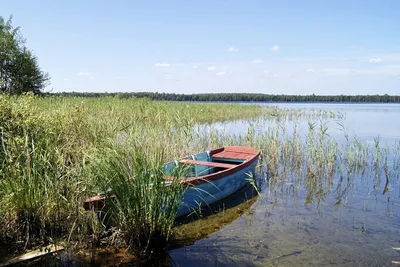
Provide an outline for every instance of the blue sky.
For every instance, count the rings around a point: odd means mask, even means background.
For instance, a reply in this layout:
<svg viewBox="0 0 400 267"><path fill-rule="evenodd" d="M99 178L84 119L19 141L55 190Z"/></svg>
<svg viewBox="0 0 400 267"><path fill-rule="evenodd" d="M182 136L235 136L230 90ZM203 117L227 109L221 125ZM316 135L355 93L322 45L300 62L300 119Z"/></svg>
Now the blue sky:
<svg viewBox="0 0 400 267"><path fill-rule="evenodd" d="M152 91L182 93L243 92L282 94L400 94L400 1L353 0L255 1L177 1L89 0L49 1L0 0L0 15L7 19L12 14L14 25L20 26L28 46L39 59L40 66L52 76L51 85L46 89L55 91L110 92Z"/></svg>

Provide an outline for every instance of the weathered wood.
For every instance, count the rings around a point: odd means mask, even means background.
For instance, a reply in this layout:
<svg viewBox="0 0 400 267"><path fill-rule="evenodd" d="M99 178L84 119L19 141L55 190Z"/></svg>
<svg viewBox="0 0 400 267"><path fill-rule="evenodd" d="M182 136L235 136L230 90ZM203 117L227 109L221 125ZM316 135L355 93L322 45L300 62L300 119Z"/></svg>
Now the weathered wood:
<svg viewBox="0 0 400 267"><path fill-rule="evenodd" d="M240 160L248 160L252 158L253 157L255 152L253 148L245 147L238 147L232 146L234 147L227 147L216 151L212 151L212 152L211 156L217 158L235 159Z"/></svg>
<svg viewBox="0 0 400 267"><path fill-rule="evenodd" d="M43 247L39 249L29 252L20 256L14 258L3 263L0 263L0 267L4 267L8 266L15 265L24 261L31 260L45 255L64 250L64 247L56 245L48 245L50 246Z"/></svg>
<svg viewBox="0 0 400 267"><path fill-rule="evenodd" d="M196 160L181 160L179 161L180 163L189 164L202 165L206 166L222 168L229 169L234 167L238 165L233 164L229 164L213 162L200 161Z"/></svg>

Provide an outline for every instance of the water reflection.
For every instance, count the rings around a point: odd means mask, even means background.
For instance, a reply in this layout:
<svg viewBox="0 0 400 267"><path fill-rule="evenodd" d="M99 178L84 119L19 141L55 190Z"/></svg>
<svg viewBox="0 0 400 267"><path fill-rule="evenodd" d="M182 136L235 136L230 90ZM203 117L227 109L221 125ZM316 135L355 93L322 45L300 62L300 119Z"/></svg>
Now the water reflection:
<svg viewBox="0 0 400 267"><path fill-rule="evenodd" d="M210 206L203 208L200 214L201 218L199 220L199 214L193 215L189 217L180 219L174 229L175 240L173 248L176 248L191 245L197 241L219 230L226 225L234 221L244 214L250 216L251 212L250 208L257 199L257 191L250 183L234 194L222 200L212 204Z"/></svg>
<svg viewBox="0 0 400 267"><path fill-rule="evenodd" d="M178 219L173 230L175 239L173 241L170 249L177 249L193 244L198 240L218 231L225 226L231 223L245 214L251 216L250 208L256 201L258 196L256 188L252 184L248 184L238 191L226 198L201 209L196 215L194 214L188 217ZM24 262L19 266L69 266L73 267L90 266L178 266L169 253L159 255L150 261L142 261L130 254L124 249L98 248L80 251L74 250L65 251L61 253L50 255L36 260ZM257 177L257 184L260 185L265 179L261 172Z"/></svg>

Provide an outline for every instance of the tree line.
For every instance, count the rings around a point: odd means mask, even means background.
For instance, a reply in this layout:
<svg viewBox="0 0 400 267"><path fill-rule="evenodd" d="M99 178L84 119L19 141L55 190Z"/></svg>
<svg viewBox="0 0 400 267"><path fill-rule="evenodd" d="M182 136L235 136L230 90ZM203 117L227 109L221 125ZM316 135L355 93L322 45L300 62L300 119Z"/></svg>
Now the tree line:
<svg viewBox="0 0 400 267"><path fill-rule="evenodd" d="M12 16L7 21L0 15L0 93L16 94L20 94L24 92L28 92L39 93L47 86L50 79L49 75L41 70L38 64L38 60L25 45L26 41L22 36L19 27L14 27L12 24Z"/></svg>
<svg viewBox="0 0 400 267"><path fill-rule="evenodd" d="M46 95L72 96L75 97L107 97L130 98L134 97L139 98L148 98L154 100L179 101L220 101L255 102L334 102L346 102L369 103L373 102L382 103L400 103L400 95L390 95L386 94L382 95L317 95L314 94L310 95L288 95L282 94L278 95L274 94L248 93L226 93L192 94L159 93L157 92L122 92L112 93L106 92L102 93L98 92L83 93L79 92L61 92L59 93L49 93Z"/></svg>

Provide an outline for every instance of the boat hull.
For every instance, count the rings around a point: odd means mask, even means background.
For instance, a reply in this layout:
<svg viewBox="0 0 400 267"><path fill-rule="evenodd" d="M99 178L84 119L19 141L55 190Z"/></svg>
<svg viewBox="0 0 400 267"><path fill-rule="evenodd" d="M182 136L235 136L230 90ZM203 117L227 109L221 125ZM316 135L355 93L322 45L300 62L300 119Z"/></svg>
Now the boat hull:
<svg viewBox="0 0 400 267"><path fill-rule="evenodd" d="M180 205L178 209L176 217L178 217L199 211L199 210L236 192L248 183L248 180L255 176L255 169L258 162L260 151L250 147L230 146L227 146L193 155L179 161L169 162L164 165L165 178L167 182L174 178L171 175L174 168L183 164L188 166L187 173L180 179L180 183L186 188ZM87 210L102 211L105 207L105 196L94 196L84 201L84 208Z"/></svg>
<svg viewBox="0 0 400 267"><path fill-rule="evenodd" d="M188 187L183 197L182 203L180 205L177 214L178 217L199 211L199 208L209 205L226 197L234 193L247 184L249 178L254 177L256 165L259 159L255 158L245 166L231 173L211 181L207 181Z"/></svg>

